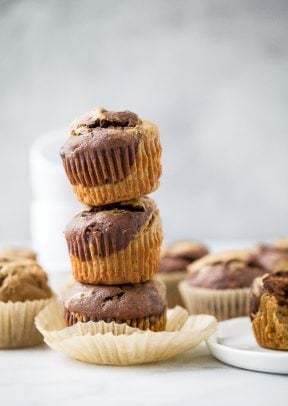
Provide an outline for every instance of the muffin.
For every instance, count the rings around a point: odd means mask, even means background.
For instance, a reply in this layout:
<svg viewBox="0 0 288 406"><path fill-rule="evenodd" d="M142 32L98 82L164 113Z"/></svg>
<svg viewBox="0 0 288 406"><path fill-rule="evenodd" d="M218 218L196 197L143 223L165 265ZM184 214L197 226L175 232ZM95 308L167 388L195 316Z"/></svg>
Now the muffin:
<svg viewBox="0 0 288 406"><path fill-rule="evenodd" d="M171 244L161 252L160 266L156 275L157 279L162 281L165 283L167 290L168 307L174 307L177 305L184 306L178 288L179 282L185 278L188 265L207 254L208 254L208 249L203 244L192 241L178 241Z"/></svg>
<svg viewBox="0 0 288 406"><path fill-rule="evenodd" d="M161 283L157 281L150 281L145 283L141 284L110 286L89 285L76 282L71 288L67 290L64 296L64 316L66 324L70 326L80 321L85 322L91 321L95 322L102 321L108 323L113 321L117 323L126 323L132 327L136 327L143 330L149 329L153 331L161 331L165 329L166 321L166 310L167 306L165 286Z"/></svg>
<svg viewBox="0 0 288 406"><path fill-rule="evenodd" d="M186 279L180 283L179 288L182 298L188 310L192 314L196 314L207 313L213 315L219 320L224 320L230 318L244 316L249 314L249 298L250 286L255 278L264 274L265 270L260 266L251 253L244 251L227 251L227 252L216 254L210 254L188 266L188 275Z"/></svg>
<svg viewBox="0 0 288 406"><path fill-rule="evenodd" d="M1 257L0 260L0 348L6 348L23 347L36 345L42 343L42 337L36 329L34 325L34 319L41 309L49 303L53 296L53 294L48 284L47 275L39 265L33 260L25 259L21 258L17 259Z"/></svg>
<svg viewBox="0 0 288 406"><path fill-rule="evenodd" d="M158 127L148 121L140 119L136 114L129 111L114 112L96 108L74 121L71 126L71 135L61 149L60 153L67 176L80 202L88 205L95 206L137 198L158 189L161 172L161 148Z"/></svg>
<svg viewBox="0 0 288 406"><path fill-rule="evenodd" d="M278 271L272 274L267 274L262 277L255 280L252 287L250 307L250 316L255 337L259 345L265 348L281 350L288 350L288 268L283 271Z"/></svg>
<svg viewBox="0 0 288 406"><path fill-rule="evenodd" d="M254 250L254 252L258 260L264 268L266 268L267 272L272 272L275 270L280 269L284 266L285 268L288 264L288 238L278 240L271 244L258 244Z"/></svg>
<svg viewBox="0 0 288 406"><path fill-rule="evenodd" d="M32 250L26 248L12 247L8 247L0 249L0 257L11 258L24 258L34 260L36 261L37 259L37 254Z"/></svg>
<svg viewBox="0 0 288 406"><path fill-rule="evenodd" d="M88 208L75 216L68 225L65 232L74 277L77 281L85 283L109 285L144 282L152 278L159 266L160 258L160 250L162 239L162 228L159 213L154 201L146 196L142 198L124 202L114 203L108 205Z"/></svg>

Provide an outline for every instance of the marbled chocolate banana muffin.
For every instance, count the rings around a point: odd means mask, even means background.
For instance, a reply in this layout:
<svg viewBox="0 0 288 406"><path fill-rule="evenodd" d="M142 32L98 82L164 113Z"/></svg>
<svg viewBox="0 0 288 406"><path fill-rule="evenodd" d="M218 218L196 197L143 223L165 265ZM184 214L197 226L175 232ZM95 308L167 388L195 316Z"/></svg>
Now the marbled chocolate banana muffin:
<svg viewBox="0 0 288 406"><path fill-rule="evenodd" d="M43 340L41 334L37 331L34 321L36 315L49 303L53 300L53 293L48 284L48 279L46 274L42 268L34 260L23 258L0 257L0 348L13 348L34 346L40 344Z"/></svg>
<svg viewBox="0 0 288 406"><path fill-rule="evenodd" d="M52 292L48 284L48 279L46 274L44 271L34 260L19 258L0 257L0 301L5 302L16 302L18 301L23 302L27 300L33 300L46 299L52 297Z"/></svg>
<svg viewBox="0 0 288 406"><path fill-rule="evenodd" d="M177 305L184 306L178 289L178 285L187 275L187 266L199 259L208 254L208 251L207 247L199 242L185 240L187 241L177 241L172 243L162 250L159 269L156 275L157 279L162 281L166 284L167 292L168 306L171 308Z"/></svg>
<svg viewBox="0 0 288 406"><path fill-rule="evenodd" d="M243 251L228 251L221 253L207 255L201 259L188 266L188 275L186 279L180 283L179 288L182 298L187 308L191 314L209 314L213 315L219 320L223 320L235 317L248 316L249 312L249 300L250 288L255 278L264 275L266 271L255 259L250 252L242 250Z"/></svg>
<svg viewBox="0 0 288 406"><path fill-rule="evenodd" d="M262 277L255 280L252 287L250 306L250 316L255 337L259 345L265 348L283 350L288 350L288 269L281 271L277 271L272 274L267 274Z"/></svg>
<svg viewBox="0 0 288 406"><path fill-rule="evenodd" d="M74 277L77 281L85 283L110 285L143 282L151 279L158 269L160 260L160 249L162 241L162 227L158 210L154 201L146 196L142 198L124 202L114 203L104 206L88 208L75 216L68 225L65 233Z"/></svg>
<svg viewBox="0 0 288 406"><path fill-rule="evenodd" d="M71 135L61 149L60 153L67 176L80 202L91 206L95 206L137 198L150 193L158 188L161 174L161 148L158 129L156 125L139 118L136 114L129 111L114 112L103 109L94 109L73 122L71 126Z"/></svg>
<svg viewBox="0 0 288 406"><path fill-rule="evenodd" d="M79 321L84 322L92 321L96 322L101 321L107 322L126 323L132 327L136 327L143 330L149 329L153 331L161 331L165 329L166 321L166 311L167 307L165 286L161 283L157 281L150 281L145 283L141 284L110 286L89 285L80 283L76 283L66 291L64 298L64 317L67 325L71 326Z"/></svg>

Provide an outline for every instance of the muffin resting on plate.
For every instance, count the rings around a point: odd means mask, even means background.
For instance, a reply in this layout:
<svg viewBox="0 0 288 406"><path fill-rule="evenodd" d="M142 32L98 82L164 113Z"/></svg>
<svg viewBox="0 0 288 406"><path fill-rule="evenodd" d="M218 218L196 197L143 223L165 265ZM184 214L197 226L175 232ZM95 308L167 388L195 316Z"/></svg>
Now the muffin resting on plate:
<svg viewBox="0 0 288 406"><path fill-rule="evenodd" d="M67 326L75 324L79 321L83 322L94 321L94 322L103 321L108 323L114 321L117 323L126 323L132 327L136 327L143 330L149 329L153 331L161 331L165 329L166 321L166 310L167 306L165 285L157 281L151 281L141 284L110 286L101 286L76 283L64 293L64 315Z"/></svg>
<svg viewBox="0 0 288 406"><path fill-rule="evenodd" d="M66 173L80 202L88 205L95 206L139 197L150 193L158 188L161 171L161 148L158 127L148 121L140 119L136 114L129 111L114 112L103 109L94 109L73 122L71 126L71 135L60 151Z"/></svg>
<svg viewBox="0 0 288 406"><path fill-rule="evenodd" d="M196 260L208 254L208 249L201 243L193 241L178 241L171 244L161 252L161 256L159 269L156 275L157 279L162 281L166 284L167 292L168 306L173 307L177 305L184 306L178 289L179 282L185 278L187 273L187 266Z"/></svg>
<svg viewBox="0 0 288 406"><path fill-rule="evenodd" d="M48 284L47 275L39 265L34 260L24 259L16 259L1 257L0 260L0 348L7 348L31 346L42 342L42 337L36 329L34 323L34 318L38 313L52 298L53 294Z"/></svg>
<svg viewBox="0 0 288 406"><path fill-rule="evenodd" d="M103 206L89 208L76 215L67 226L65 233L72 265L73 275L77 281L85 283L111 285L127 283L137 283L146 281L152 278L159 266L162 237L162 228L159 213L154 201L146 197L138 199Z"/></svg>
<svg viewBox="0 0 288 406"><path fill-rule="evenodd" d="M179 288L183 300L187 308L191 314L197 314L206 313L214 315L218 320L222 320L230 318L244 316L249 314L249 298L250 286L255 278L264 274L265 270L256 262L252 254L245 251L227 251L227 252L216 254L210 254L188 266L188 275L186 279L180 283Z"/></svg>
<svg viewBox="0 0 288 406"><path fill-rule="evenodd" d="M262 277L255 280L252 287L250 306L250 316L252 323L254 333L257 341L260 346L271 349L288 350L288 268L284 271L278 271L272 274L267 274Z"/></svg>
<svg viewBox="0 0 288 406"><path fill-rule="evenodd" d="M266 268L267 272L271 272L288 266L288 238L284 238L274 242L273 244L258 244L254 250L254 252L258 260L264 268Z"/></svg>
<svg viewBox="0 0 288 406"><path fill-rule="evenodd" d="M24 258L34 260L36 261L37 257L37 255L33 250L25 248L13 247L8 247L0 249L0 257L13 258Z"/></svg>

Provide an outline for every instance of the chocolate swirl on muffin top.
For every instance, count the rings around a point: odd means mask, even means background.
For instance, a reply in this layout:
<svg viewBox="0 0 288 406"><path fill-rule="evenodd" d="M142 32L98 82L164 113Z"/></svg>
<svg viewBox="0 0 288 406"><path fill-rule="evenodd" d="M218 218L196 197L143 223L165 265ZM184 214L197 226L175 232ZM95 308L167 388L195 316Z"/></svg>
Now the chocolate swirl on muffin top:
<svg viewBox="0 0 288 406"><path fill-rule="evenodd" d="M253 319L257 313L260 307L260 302L261 298L264 294L268 294L273 296L277 302L279 306L288 306L288 269L286 270L280 271L270 274L266 274L262 277L257 278L254 282L252 288L251 292L250 305L250 311L251 319Z"/></svg>
<svg viewBox="0 0 288 406"><path fill-rule="evenodd" d="M82 260L86 261L91 259L91 253L101 257L106 257L127 247L131 240L135 238L141 227L153 220L154 216L153 211L157 209L154 203L150 198L143 197L143 198L126 202L115 203L100 207L94 207L83 211L75 216L66 228L65 234L70 254L77 256Z"/></svg>
<svg viewBox="0 0 288 406"><path fill-rule="evenodd" d="M71 135L65 142L60 151L66 173L70 181L73 185L80 184L86 187L101 186L107 184L117 183L124 179L128 176L135 161L141 136L141 121L136 114L129 111L116 112L108 111L104 109L94 109L71 124Z"/></svg>
<svg viewBox="0 0 288 406"><path fill-rule="evenodd" d="M264 278L263 279L263 290L268 293L269 293L275 297L279 305L288 305L288 271L278 271L273 274L269 275L268 275Z"/></svg>
<svg viewBox="0 0 288 406"><path fill-rule="evenodd" d="M85 114L78 119L72 122L71 127L71 135L78 136L85 133L89 132L93 132L93 129L100 128L127 127L134 127L140 123L139 117L135 113L128 111L121 111L117 112L113 111L108 111L102 108L97 108Z"/></svg>
<svg viewBox="0 0 288 406"><path fill-rule="evenodd" d="M189 276L187 277L187 281L190 286L212 289L233 289L250 287L255 278L264 274L265 270L259 264L252 255L246 251L230 251L223 253L207 255L201 259L188 266Z"/></svg>

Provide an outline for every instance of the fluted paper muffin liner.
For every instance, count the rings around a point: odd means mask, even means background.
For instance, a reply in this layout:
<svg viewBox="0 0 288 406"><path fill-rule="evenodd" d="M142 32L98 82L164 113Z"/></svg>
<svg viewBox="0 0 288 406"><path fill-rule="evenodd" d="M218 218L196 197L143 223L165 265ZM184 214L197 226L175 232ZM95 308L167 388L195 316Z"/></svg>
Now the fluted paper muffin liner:
<svg viewBox="0 0 288 406"><path fill-rule="evenodd" d="M166 308L163 313L159 315L154 315L143 318L138 318L127 320L114 320L117 324L121 323L122 324L124 323L131 327L140 328L138 329L145 330L149 329L156 332L165 330L166 322L167 321L166 316ZM78 322L86 322L91 320L87 320L87 316L82 314L71 312L66 309L64 311L64 318L67 326L71 326Z"/></svg>
<svg viewBox="0 0 288 406"><path fill-rule="evenodd" d="M118 365L140 364L168 359L182 352L192 349L202 341L207 339L216 329L217 322L213 316L188 316L187 312L180 306L168 311L166 329L160 332L145 331L130 327L126 323L121 324L98 322L78 323L70 327L65 327L63 312L63 306L60 302L56 302L44 309L36 318L36 326L43 335L46 343L53 349L74 358L88 363Z"/></svg>
<svg viewBox="0 0 288 406"><path fill-rule="evenodd" d="M64 168L65 168L70 180L74 185L78 183L85 187L104 186L107 182L107 178L110 178L112 184L118 183L126 178L131 172L130 168L131 162L134 162L137 153L138 145L138 138L134 137L129 144L120 147L116 145L109 148L108 151L104 149L98 150L92 150L87 153L74 154L73 158L69 157L63 157Z"/></svg>
<svg viewBox="0 0 288 406"><path fill-rule="evenodd" d="M252 325L255 337L259 345L265 348L283 350L288 350L288 330L286 322L288 316L287 307L286 305L286 314L284 314L285 311L279 306L274 296L266 294L261 297L260 302L260 306L258 311L252 321Z"/></svg>
<svg viewBox="0 0 288 406"><path fill-rule="evenodd" d="M65 169L71 173L70 181L73 180L72 185L74 191L79 201L87 205L96 206L127 200L140 197L155 191L159 185L159 180L162 171L161 166L161 155L162 149L160 143L158 130L156 131L154 126L149 123L146 127L138 146L137 151L127 149L125 156L129 159L129 154L134 153L136 158L131 166L122 164L115 157L115 153L113 153L114 159L106 154L103 157L104 152L100 152L96 157L89 154L82 155L75 159L67 158L63 159ZM91 182L90 178L97 177L103 177L106 172L112 175L115 173L115 165L126 168L120 181L115 181L112 183L99 182L99 185L88 186Z"/></svg>
<svg viewBox="0 0 288 406"><path fill-rule="evenodd" d="M150 280L158 270L160 261L160 247L163 239L161 221L158 213L154 218L152 224L150 222L145 230L141 229L138 234L129 244L126 248L106 257L102 257L92 254L92 259L88 261L83 261L75 255L70 255L73 275L76 280L83 283L112 285L129 283L141 283ZM75 243L79 245L76 251L81 252L81 242L76 240ZM93 246L89 252L93 253Z"/></svg>
<svg viewBox="0 0 288 406"><path fill-rule="evenodd" d="M179 283L179 290L185 306L190 314L210 314L216 317L218 321L236 317L248 316L249 313L250 288L232 289L211 289L191 287L185 280Z"/></svg>
<svg viewBox="0 0 288 406"><path fill-rule="evenodd" d="M19 302L0 302L0 349L11 348L17 348L34 346L43 343L43 338L35 326L35 316L46 306L55 300L55 298L49 298L51 299L47 299Z"/></svg>
<svg viewBox="0 0 288 406"><path fill-rule="evenodd" d="M165 285L167 290L167 294L168 308L172 308L178 305L181 306L185 306L181 297L178 286L181 281L186 277L186 271L181 271L177 272L158 272L155 277L156 279L162 281Z"/></svg>

